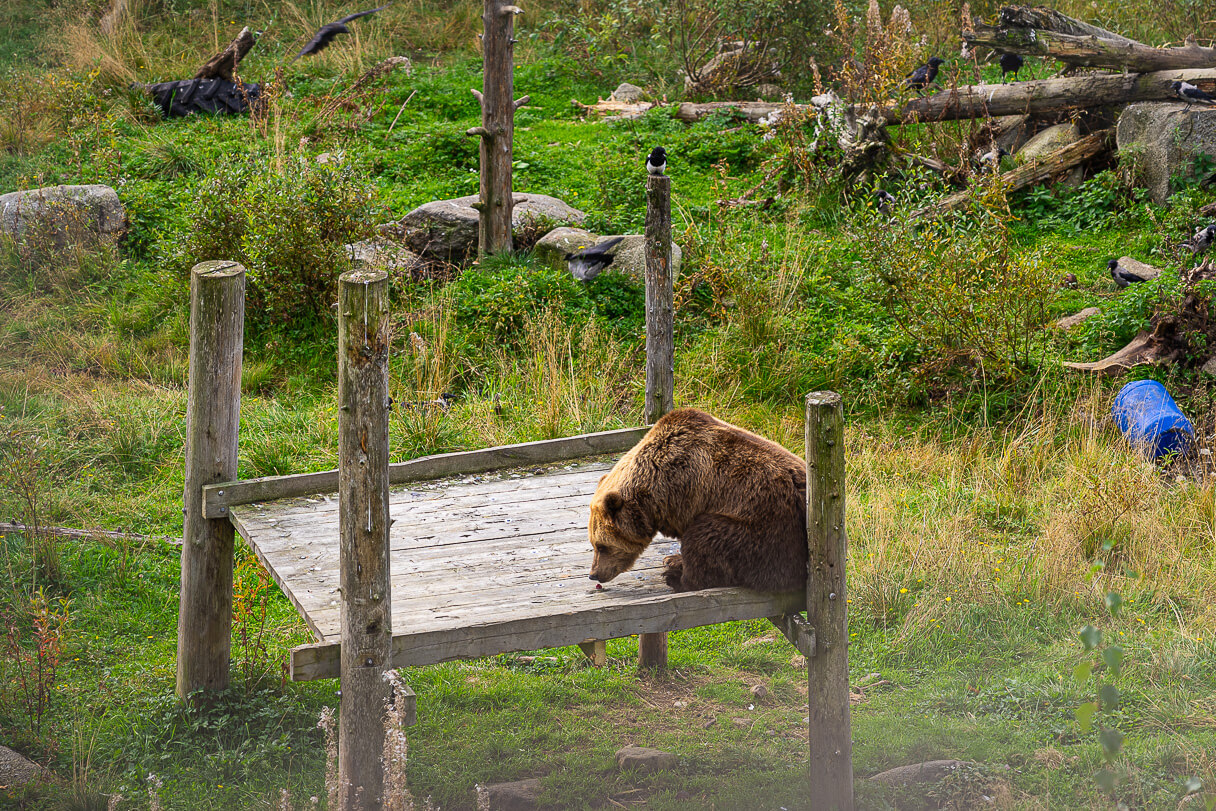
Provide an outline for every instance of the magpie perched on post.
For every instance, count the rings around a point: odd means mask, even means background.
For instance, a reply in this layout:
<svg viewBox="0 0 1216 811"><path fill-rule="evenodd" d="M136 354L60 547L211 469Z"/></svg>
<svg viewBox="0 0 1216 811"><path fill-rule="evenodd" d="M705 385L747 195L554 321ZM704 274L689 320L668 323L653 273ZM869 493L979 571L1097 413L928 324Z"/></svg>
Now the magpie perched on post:
<svg viewBox="0 0 1216 811"><path fill-rule="evenodd" d="M1018 73L1024 64L1024 60L1022 56L1016 53L1006 52L1001 55L999 62L1003 82L1008 73L1013 73L1015 82L1018 78Z"/></svg>
<svg viewBox="0 0 1216 811"><path fill-rule="evenodd" d="M931 57L927 63L918 67L908 75L905 87L916 89L925 89L927 86L935 81L940 66L945 63L945 60L938 57Z"/></svg>
<svg viewBox="0 0 1216 811"><path fill-rule="evenodd" d="M895 197L885 190L880 189L875 193L876 207L879 212L887 216L892 216L894 211L894 206L896 202Z"/></svg>
<svg viewBox="0 0 1216 811"><path fill-rule="evenodd" d="M1121 266L1117 259L1111 259L1108 263L1108 268L1115 283L1119 288L1124 288L1131 284L1146 281L1145 278Z"/></svg>
<svg viewBox="0 0 1216 811"><path fill-rule="evenodd" d="M566 254L567 267L573 276L580 281L591 281L605 268L613 262L614 254L610 252L623 240L623 236L617 236L581 250Z"/></svg>
<svg viewBox="0 0 1216 811"><path fill-rule="evenodd" d="M1209 250L1216 238L1216 221L1204 227L1197 229L1193 236L1186 245L1195 255L1201 254Z"/></svg>
<svg viewBox="0 0 1216 811"><path fill-rule="evenodd" d="M1188 111L1192 104L1199 104L1216 105L1216 98L1206 92L1191 84L1184 81L1174 81L1171 86L1174 93L1182 100L1186 101Z"/></svg>
<svg viewBox="0 0 1216 811"><path fill-rule="evenodd" d="M348 15L336 21L323 25L315 35L293 59L293 62L304 56L317 53L326 48L337 35L351 33L346 24L358 18L372 14L389 7L385 5L377 8Z"/></svg>
<svg viewBox="0 0 1216 811"><path fill-rule="evenodd" d="M649 174L654 175L661 175L665 173L666 163L666 152L664 147L659 146L652 149L647 158L646 163L646 168Z"/></svg>

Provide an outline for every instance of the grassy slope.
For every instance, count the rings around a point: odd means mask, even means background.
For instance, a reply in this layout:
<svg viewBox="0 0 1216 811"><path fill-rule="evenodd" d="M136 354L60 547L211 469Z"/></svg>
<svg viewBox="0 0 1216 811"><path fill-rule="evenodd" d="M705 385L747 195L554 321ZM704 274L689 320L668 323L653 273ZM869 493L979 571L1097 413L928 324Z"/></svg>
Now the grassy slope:
<svg viewBox="0 0 1216 811"><path fill-rule="evenodd" d="M1101 757L1093 732L1081 732L1072 714L1096 687L1074 683L1073 667L1085 658L1074 632L1096 623L1127 650L1123 706L1110 720L1128 735L1121 798L1132 807L1173 807L1187 775L1211 780L1213 651L1207 635L1216 529L1211 486L1168 486L1085 415L1101 415L1110 394L1051 383L996 427L984 429L975 391L955 390L956 410L857 413L851 427L852 675L879 674L854 709L857 774L863 776L906 762L952 756L985 764L939 790L965 807L986 793L1004 807L1109 807L1092 779ZM0 191L40 182L100 181L119 184L135 218L137 249L129 262L79 270L72 293L8 289L0 314L0 406L6 432L38 438L42 513L51 523L178 533L186 312L172 248L193 185L242 148L272 154L275 138L240 119L151 123L97 88L91 122L0 161ZM439 666L405 673L420 698L420 725L411 731L410 786L445 808L473 807L473 784L542 775L548 802L564 808L647 801L649 808L805 808L797 777L805 750L802 674L789 647L764 623L737 623L672 635L669 676L639 679L632 670L635 640L612 641L609 669L589 669L571 649ZM870 383L780 366L795 348L824 348L823 319L841 334L865 334L862 303L842 280L855 258L847 212L832 226L793 207L787 215L720 214L712 203L753 183L762 157L752 130L724 134L718 121L687 129L661 116L616 125L574 120L567 100L604 95L610 87L539 48L524 58L515 84L534 99L518 120L519 186L583 205L597 228L638 228L641 211L636 165L654 139L671 143L679 225L691 251L688 271L725 292L706 303L699 287L684 288L679 401L701 405L800 448L800 390L833 381L852 399L883 404ZM141 808L149 772L159 776L168 808L270 806L285 786L296 800L325 793L318 711L334 702L335 682L279 687L276 663L308 635L286 600L270 587L264 653L253 653L230 701L209 716L186 713L172 700L178 557L169 545L60 544L64 574L52 589L71 598L73 619L51 711L38 732L25 721L13 658L3 660L7 691L0 726L7 740L93 787L121 791ZM401 326L452 336L446 365L465 397L448 416L396 419L392 439L402 455L633 423L639 407L638 330L579 321L602 348L564 377L565 350L542 340L556 325L513 336L523 352L495 352L477 346L475 325L427 321L434 293L424 288L406 296ZM306 151L340 150L375 177L381 207L396 216L423 201L475 191L476 147L461 133L475 121L476 63L457 58L389 79L367 125L329 127ZM331 375L269 334L253 341L244 403L241 476L332 467L335 424ZM1061 312L1103 301L1110 312L1077 347L1093 357L1135 329L1142 309L1106 289L1101 259L1122 252L1150 258L1159 235L1136 215L1093 235L1019 231L1021 250L1042 249L1083 284L1052 303ZM350 79L334 62L293 72L280 140L295 145L322 96ZM679 752L681 768L655 776L618 774L611 753L630 742ZM858 783L865 807L915 807L919 800ZM797 291L787 320L754 317L786 289ZM0 542L24 584L25 539L11 534ZM1131 601L1118 619L1106 617L1100 597L1112 587ZM427 391L401 357L394 375L403 392ZM27 797L30 806L63 807L69 787ZM246 566L237 591L257 593L258 574ZM733 178L720 190L713 165L725 156ZM325 358L334 350L322 340L301 350ZM523 361L531 356L558 360L545 371ZM766 683L771 696L756 701L748 687ZM784 341L787 348L757 363L756 355ZM797 281L770 290L769 274ZM1088 578L1095 560L1107 564L1101 578ZM391 119L416 90L390 135Z"/></svg>

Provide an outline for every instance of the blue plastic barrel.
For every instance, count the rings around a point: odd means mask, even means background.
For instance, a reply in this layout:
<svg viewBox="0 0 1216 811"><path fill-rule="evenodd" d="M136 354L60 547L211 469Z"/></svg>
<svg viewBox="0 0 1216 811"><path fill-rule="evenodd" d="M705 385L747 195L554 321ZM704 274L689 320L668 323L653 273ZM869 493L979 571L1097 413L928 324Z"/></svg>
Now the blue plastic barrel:
<svg viewBox="0 0 1216 811"><path fill-rule="evenodd" d="M1117 395L1112 406L1112 415L1119 429L1132 445L1146 450L1156 460L1172 453L1184 453L1194 439L1194 430L1188 419L1181 413L1172 397L1160 382L1152 380L1138 380L1126 384Z"/></svg>

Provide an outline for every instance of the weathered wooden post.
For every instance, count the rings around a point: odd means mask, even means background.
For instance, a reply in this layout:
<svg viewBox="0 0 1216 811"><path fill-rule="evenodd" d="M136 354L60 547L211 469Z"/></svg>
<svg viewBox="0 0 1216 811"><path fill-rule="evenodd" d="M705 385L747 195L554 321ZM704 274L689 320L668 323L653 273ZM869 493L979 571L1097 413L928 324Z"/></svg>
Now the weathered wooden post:
<svg viewBox="0 0 1216 811"><path fill-rule="evenodd" d="M387 273L378 271L348 271L339 280L338 396L339 400L339 510L341 609L341 696L339 716L339 779L343 811L380 809L383 805L384 716L391 688L383 675L391 666L392 643L388 533L389 398L388 381L389 334Z"/></svg>
<svg viewBox="0 0 1216 811"><path fill-rule="evenodd" d="M673 279L671 269L672 246L671 239L670 178L665 175L647 175L647 213L645 231L646 362L645 420L650 425L674 408L674 328ZM661 669L667 665L667 633L645 633L639 636L639 667Z"/></svg>
<svg viewBox="0 0 1216 811"><path fill-rule="evenodd" d="M485 0L483 16L483 91L471 90L482 107L482 125L467 130L468 136L480 136L480 201L473 206L479 210L479 231L478 254L482 256L512 249L512 153L515 110L530 100L528 95L513 101L513 46L516 40L513 35L514 16L523 12L521 8L497 0Z"/></svg>
<svg viewBox="0 0 1216 811"><path fill-rule="evenodd" d="M191 292L189 372L184 499L184 527L181 569L176 686L177 696L183 699L198 690L220 691L229 685L234 528L226 516L207 520L203 514L202 486L236 479L237 471L245 293L245 269L235 262L209 261L197 264L191 271Z"/></svg>
<svg viewBox="0 0 1216 811"><path fill-rule="evenodd" d="M841 396L835 392L821 391L806 395L805 449L807 468L807 531L808 547L807 622L815 631L815 655L808 657L809 761L810 796L815 798L814 808L829 811L853 809L853 776L849 694L846 565L844 423Z"/></svg>

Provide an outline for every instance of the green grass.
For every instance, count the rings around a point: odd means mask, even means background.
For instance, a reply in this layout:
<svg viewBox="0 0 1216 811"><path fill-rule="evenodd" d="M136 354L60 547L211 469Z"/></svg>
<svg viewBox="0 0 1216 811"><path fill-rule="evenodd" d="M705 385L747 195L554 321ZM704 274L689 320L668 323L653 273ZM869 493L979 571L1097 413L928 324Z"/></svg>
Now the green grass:
<svg viewBox="0 0 1216 811"><path fill-rule="evenodd" d="M529 7L514 86L533 100L517 114L515 189L559 196L587 213L589 227L603 233L640 231L645 213L642 155L658 142L672 154L673 232L686 254L677 294L677 403L701 406L801 451L804 393L823 387L843 392L849 413L850 679L862 688L852 716L858 804L865 808L997 808L1175 808L1190 777L1216 788L1213 620L1216 525L1212 476L1181 484L1129 454L1105 418L1116 384L1061 377L1058 359L1094 360L1119 347L1177 292L1176 275L1117 293L1104 262L1122 254L1177 269L1175 249L1211 193L1184 188L1167 208L1148 204L1107 174L1072 192L1033 192L957 220L937 250L898 265L874 231L920 240L923 232L877 219L865 206L872 189L832 184L830 163L798 173L794 131L763 141L759 129L714 117L689 127L661 109L635 121L580 120L569 102L605 96L632 65L609 56L581 54ZM209 180L251 159L266 173L336 153L372 197L357 213L363 226L399 217L421 202L476 192L477 143L462 133L479 121L470 88L480 86L480 64L469 46L477 15L419 10L414 30L390 16L288 73L275 118L157 120L121 87L191 71L217 41L270 13L265 5L151 3L138 31L108 62L88 20L72 40L98 71L57 60L43 4L24 1L0 9L0 117L21 127L0 129L0 191L61 182L105 182L119 189L132 225L120 252L27 262L13 245L0 246L0 519L29 517L28 494L46 524L180 535L190 264L187 236ZM264 632L265 649L234 648L234 687L210 712L189 711L173 698L180 559L164 541L59 540L38 566L24 536L0 537L0 618L22 645L0 644L0 740L50 765L64 782L0 796L0 807L84 808L89 790L124 794L123 808L147 808L150 773L166 808L275 807L285 787L298 807L325 793L321 708L336 706L337 681L281 684L286 653L311 636L278 588L262 585L243 546L238 590L252 601L235 634ZM539 776L549 808L807 809L805 671L787 642L762 620L673 633L666 676L636 673L636 639L610 640L608 668L594 669L572 648L405 670L418 699L419 724L410 730L409 787L441 808L474 808L474 785ZM448 282L395 280L392 396L402 403L456 393L451 410L397 410L390 429L393 459L635 425L641 420L644 349L642 287L613 273L584 286L522 254L485 261ZM252 310L246 329L239 475L246 478L336 467L335 344L327 314L284 323ZM1052 275L1077 274L1078 289L1042 291L1043 321L1095 305L1104 312L1067 337L1027 325L1034 359L996 380L954 350L928 304L956 293L941 286L901 302L890 284L966 245L996 246L1016 260L1038 256ZM1091 624L1125 649L1120 706L1101 719L1126 735L1113 796L1096 785L1103 749L1073 715L1111 674L1076 682L1073 669L1088 658L1076 633ZM19 671L32 634L28 602L37 587L70 600L70 625L48 711L36 726L26 709ZM888 789L864 779L893 766L943 757L979 764L929 792ZM298 29L335 8L284 9L245 66L249 78L267 83ZM1157 370L1209 441L1214 432L1211 383L1188 371ZM316 114L379 58L407 51L415 61L324 122ZM678 768L651 775L618 772L612 755L624 744L655 746L678 754ZM658 89L679 87L661 40L622 45ZM775 170L787 182L767 209L719 207ZM964 126L901 132L901 147L948 155ZM908 200L945 191L931 178L882 178ZM1129 601L1115 618L1102 605L1111 589Z"/></svg>

